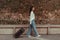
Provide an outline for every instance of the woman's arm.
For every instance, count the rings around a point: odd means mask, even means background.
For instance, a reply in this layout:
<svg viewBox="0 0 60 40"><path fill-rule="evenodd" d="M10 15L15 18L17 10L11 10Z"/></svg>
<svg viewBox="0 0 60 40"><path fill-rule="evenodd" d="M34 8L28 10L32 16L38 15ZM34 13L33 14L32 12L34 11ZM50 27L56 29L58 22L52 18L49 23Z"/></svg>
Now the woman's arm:
<svg viewBox="0 0 60 40"><path fill-rule="evenodd" d="M33 22L31 21L35 19L35 14L34 16L33 10L30 14L30 24Z"/></svg>

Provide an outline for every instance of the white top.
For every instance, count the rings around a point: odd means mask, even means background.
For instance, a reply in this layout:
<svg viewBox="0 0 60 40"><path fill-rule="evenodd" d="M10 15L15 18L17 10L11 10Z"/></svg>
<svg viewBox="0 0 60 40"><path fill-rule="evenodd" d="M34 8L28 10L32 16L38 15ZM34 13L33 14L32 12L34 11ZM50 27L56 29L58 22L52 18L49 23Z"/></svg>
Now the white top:
<svg viewBox="0 0 60 40"><path fill-rule="evenodd" d="M30 16L30 25L32 22L32 20L35 20L35 15L33 11L31 11Z"/></svg>

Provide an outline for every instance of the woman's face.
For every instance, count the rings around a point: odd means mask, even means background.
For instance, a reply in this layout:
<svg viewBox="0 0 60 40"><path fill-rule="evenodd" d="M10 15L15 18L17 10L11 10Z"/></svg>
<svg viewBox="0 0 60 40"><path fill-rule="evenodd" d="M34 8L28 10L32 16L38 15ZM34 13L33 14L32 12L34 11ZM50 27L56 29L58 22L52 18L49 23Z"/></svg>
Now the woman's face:
<svg viewBox="0 0 60 40"><path fill-rule="evenodd" d="M35 9L33 6L32 10L34 11Z"/></svg>

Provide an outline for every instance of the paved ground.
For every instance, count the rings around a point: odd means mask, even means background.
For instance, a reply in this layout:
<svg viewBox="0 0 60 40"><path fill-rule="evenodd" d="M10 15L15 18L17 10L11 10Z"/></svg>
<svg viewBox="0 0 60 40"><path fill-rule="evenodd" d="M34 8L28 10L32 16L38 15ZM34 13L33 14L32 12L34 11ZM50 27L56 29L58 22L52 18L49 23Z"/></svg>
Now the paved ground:
<svg viewBox="0 0 60 40"><path fill-rule="evenodd" d="M60 35L40 35L42 36L37 39L38 38L29 38L25 36L23 36L20 38L15 39L12 35L0 35L0 40L60 40Z"/></svg>

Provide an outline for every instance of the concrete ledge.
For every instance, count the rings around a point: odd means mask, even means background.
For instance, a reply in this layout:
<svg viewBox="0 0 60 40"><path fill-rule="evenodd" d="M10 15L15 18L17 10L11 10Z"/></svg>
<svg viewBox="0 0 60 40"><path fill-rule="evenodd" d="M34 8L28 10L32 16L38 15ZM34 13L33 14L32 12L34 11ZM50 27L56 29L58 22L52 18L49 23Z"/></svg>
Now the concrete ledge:
<svg viewBox="0 0 60 40"><path fill-rule="evenodd" d="M0 27L29 27L28 23L27 25L0 25ZM35 25L38 27L48 27L48 25Z"/></svg>
<svg viewBox="0 0 60 40"><path fill-rule="evenodd" d="M29 24L25 25L0 25L0 27L29 27ZM60 27L60 25L35 25L38 27Z"/></svg>
<svg viewBox="0 0 60 40"><path fill-rule="evenodd" d="M37 30L39 33L40 34L60 34L60 25L37 25ZM29 25L28 24L26 25L0 25L0 34L13 34L17 31L22 27L23 27L27 30L23 33L25 34L27 32Z"/></svg>

